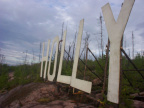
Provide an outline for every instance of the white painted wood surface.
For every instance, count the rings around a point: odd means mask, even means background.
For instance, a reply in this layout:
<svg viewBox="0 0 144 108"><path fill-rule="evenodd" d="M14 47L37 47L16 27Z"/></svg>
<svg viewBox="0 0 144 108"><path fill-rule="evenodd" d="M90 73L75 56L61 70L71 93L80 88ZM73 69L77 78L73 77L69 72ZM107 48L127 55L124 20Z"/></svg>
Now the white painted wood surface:
<svg viewBox="0 0 144 108"><path fill-rule="evenodd" d="M48 79L49 81L53 81L53 80L55 76L57 63L58 47L59 43L59 37L57 37L59 36L55 37L53 42L52 45L50 57L49 62L48 69L48 73L47 76L48 74ZM55 42L57 44L56 47L56 51L55 55L54 66L52 75L50 75L51 61L53 50Z"/></svg>
<svg viewBox="0 0 144 108"><path fill-rule="evenodd" d="M42 53L41 66L40 77L44 76L43 75L43 63L45 60L44 55L45 43L43 41L43 48Z"/></svg>
<svg viewBox="0 0 144 108"><path fill-rule="evenodd" d="M76 78L77 69L79 57L80 49L82 36L84 23L84 19L80 21L79 30L77 40L76 48L75 52L74 61L72 72L71 84L70 85L75 88L79 89L88 93L92 92L91 91L91 89L92 83L88 81L82 80Z"/></svg>
<svg viewBox="0 0 144 108"><path fill-rule="evenodd" d="M104 18L106 25L107 30L110 41L110 56L109 69L108 86L108 92L107 99L112 102L118 104L119 102L119 93L120 75L120 47L121 41L126 25L129 18L129 16L133 6L135 0L125 0L123 4L122 8L118 17L117 22L116 22L112 13L112 11L109 4L106 4L106 5L102 7L102 10Z"/></svg>
<svg viewBox="0 0 144 108"><path fill-rule="evenodd" d="M63 39L62 43L62 47L61 51L60 60L58 74L57 81L62 83L69 84L70 84L71 78L71 76L61 75L62 70L62 66L64 54L65 44L66 39L66 35L67 31L64 31Z"/></svg>
<svg viewBox="0 0 144 108"><path fill-rule="evenodd" d="M46 61L45 59L46 63L45 61L45 67L44 74L43 78L46 79L46 73L47 69L46 71L47 67L48 59L49 52L50 40L48 40L47 50Z"/></svg>

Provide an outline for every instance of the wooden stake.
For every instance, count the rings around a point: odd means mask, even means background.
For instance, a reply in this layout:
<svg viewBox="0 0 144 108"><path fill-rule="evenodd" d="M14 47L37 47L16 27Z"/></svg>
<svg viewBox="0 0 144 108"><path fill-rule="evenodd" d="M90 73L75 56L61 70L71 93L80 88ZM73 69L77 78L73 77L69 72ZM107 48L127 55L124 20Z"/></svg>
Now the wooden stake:
<svg viewBox="0 0 144 108"><path fill-rule="evenodd" d="M108 68L108 63L109 59L108 61L109 55L109 50L110 42L108 38L108 43L106 53L106 58L104 72L104 79L103 84L102 95L103 95L105 91L106 81L107 74Z"/></svg>
<svg viewBox="0 0 144 108"><path fill-rule="evenodd" d="M87 62L88 50L88 44L87 42L86 49L86 58L85 65L84 76L84 80L85 78L86 68Z"/></svg>

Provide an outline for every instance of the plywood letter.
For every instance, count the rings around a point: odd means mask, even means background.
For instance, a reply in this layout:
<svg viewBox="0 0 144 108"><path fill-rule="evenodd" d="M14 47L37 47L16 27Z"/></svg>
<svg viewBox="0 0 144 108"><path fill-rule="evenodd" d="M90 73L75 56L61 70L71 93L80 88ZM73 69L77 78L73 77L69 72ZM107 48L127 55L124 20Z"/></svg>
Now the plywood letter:
<svg viewBox="0 0 144 108"><path fill-rule="evenodd" d="M131 11L135 0L125 0L124 2L118 18L116 23L113 16L112 11L109 4L106 4L106 5L102 7L102 10L104 18L106 25L107 30L110 41L110 58L109 69L108 86L108 94L107 96L108 100L114 103L119 103L119 93L120 75L120 45L123 34Z"/></svg>
<svg viewBox="0 0 144 108"><path fill-rule="evenodd" d="M48 75L48 79L49 81L53 81L54 77L55 77L56 69L57 61L58 49L59 41L59 37L57 37L59 36L55 37L52 45L50 57L49 62L48 70L48 74L46 75ZM57 43L55 56L54 67L52 75L50 75L50 73L51 61L53 50L53 48L55 43Z"/></svg>
<svg viewBox="0 0 144 108"><path fill-rule="evenodd" d="M62 67L63 59L65 46L66 36L67 31L65 31L63 36L62 47L61 52L60 61L58 73L57 81L63 83L70 84L71 78L71 76L61 75Z"/></svg>
<svg viewBox="0 0 144 108"><path fill-rule="evenodd" d="M92 83L88 81L77 79L76 78L77 69L79 57L80 48L81 44L82 35L83 31L84 19L80 21L79 32L78 31L77 43L75 53L74 61L72 73L71 84L70 85L75 88L79 89L88 93L92 92L91 91L91 89Z"/></svg>
<svg viewBox="0 0 144 108"><path fill-rule="evenodd" d="M48 40L47 52L45 65L44 75L44 79L46 79L46 72L48 59L49 51L50 40Z"/></svg>
<svg viewBox="0 0 144 108"><path fill-rule="evenodd" d="M43 41L43 46L42 55L41 66L40 77L44 76L43 75L42 71L43 73L43 64L44 60L46 63L45 64L44 77L45 79L46 70L47 66L47 62L49 50L49 46L50 40L48 40L47 53L47 55L45 57L44 55L45 43Z"/></svg>

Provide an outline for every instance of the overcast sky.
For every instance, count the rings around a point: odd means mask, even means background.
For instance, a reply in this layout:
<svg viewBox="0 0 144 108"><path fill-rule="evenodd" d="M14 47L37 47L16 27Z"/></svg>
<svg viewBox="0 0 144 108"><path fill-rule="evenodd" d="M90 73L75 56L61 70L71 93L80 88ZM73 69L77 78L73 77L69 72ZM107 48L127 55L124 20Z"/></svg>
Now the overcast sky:
<svg viewBox="0 0 144 108"><path fill-rule="evenodd" d="M36 63L39 59L40 42L47 42L48 39L52 39L50 40L53 41L54 37L57 36L61 37L62 28L62 24L64 21L64 31L67 26L66 49L67 49L69 44L73 41L75 33L78 29L79 23L81 19L84 19L84 24L83 39L87 31L90 35L90 43L89 47L98 57L99 53L100 37L100 27L99 20L100 14L103 16L101 9L102 6L109 2L114 16L116 20L119 14L123 0L0 0L0 54L4 54L6 58L6 63L11 64L16 64L23 63L27 50L28 59L27 59L30 63L33 58L33 52L35 56L35 61ZM143 45L144 43L144 13L143 15L144 9L144 0L135 0L135 3L131 12L128 23L125 30L124 37L124 48L128 54L129 49L132 54L132 31L134 31L135 53L139 52L144 51ZM107 43L107 38L108 40L107 32L104 21L103 19L103 39L104 47Z"/></svg>

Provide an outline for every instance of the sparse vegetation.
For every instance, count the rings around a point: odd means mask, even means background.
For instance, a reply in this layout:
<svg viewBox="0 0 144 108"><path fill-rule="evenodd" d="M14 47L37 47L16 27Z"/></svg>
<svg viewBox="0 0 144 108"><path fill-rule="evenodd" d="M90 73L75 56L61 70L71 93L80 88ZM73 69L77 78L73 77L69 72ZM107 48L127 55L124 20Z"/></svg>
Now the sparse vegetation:
<svg viewBox="0 0 144 108"><path fill-rule="evenodd" d="M26 84L32 82L43 82L43 80L39 77L40 71L40 64L38 63L39 64L25 65L27 64L15 66L9 66L5 64L1 64L0 73L0 91L3 92L4 90L8 90L20 85ZM131 99L130 94L138 93L144 91L144 85L143 87L144 81L144 80L139 74L137 71L124 71L124 73L126 76L126 78L123 74L121 82L122 85L121 90L121 94L120 96L121 100L124 104L120 105L122 106L131 107L132 103ZM102 80L104 76L104 73L96 61L88 59L87 62L87 66L92 70L90 71L87 67L86 71L85 76L86 74L85 80L87 80L91 81L98 77L96 77L92 72L96 73ZM63 63L62 74L65 75L71 76L72 72L73 63L70 61L64 60ZM143 69L144 63L144 57L139 55L138 53L134 60L132 60L135 65L140 69ZM83 79L85 66L80 60L78 66L77 78ZM134 70L133 66L131 65L127 59L123 56L122 65L123 70ZM101 84L100 84L93 86L92 91L101 91L102 89L102 81ZM102 67L104 68L105 64L105 55L104 58L98 58L98 60ZM104 104L102 106L106 104L112 104L106 100L106 95L105 95L103 96L104 100L100 101ZM9 80L9 73L12 72L14 73L14 78L13 80ZM47 102L50 100L46 98L47 99L42 99L38 100L41 102L45 101ZM53 62L51 65L51 72L53 69ZM144 72L141 71L141 72L144 76ZM106 84L106 90L107 88L107 82ZM129 79L130 83L128 81ZM131 83L132 85L129 84Z"/></svg>
<svg viewBox="0 0 144 108"><path fill-rule="evenodd" d="M0 90L4 89L8 90L19 85L28 84L26 83L35 82L40 82L42 81L39 76L40 68L40 64L26 65L27 64L23 65L13 66L9 66L5 64L1 65L2 67L0 71L1 75L0 76ZM10 80L9 77L9 73L13 73L13 80Z"/></svg>

